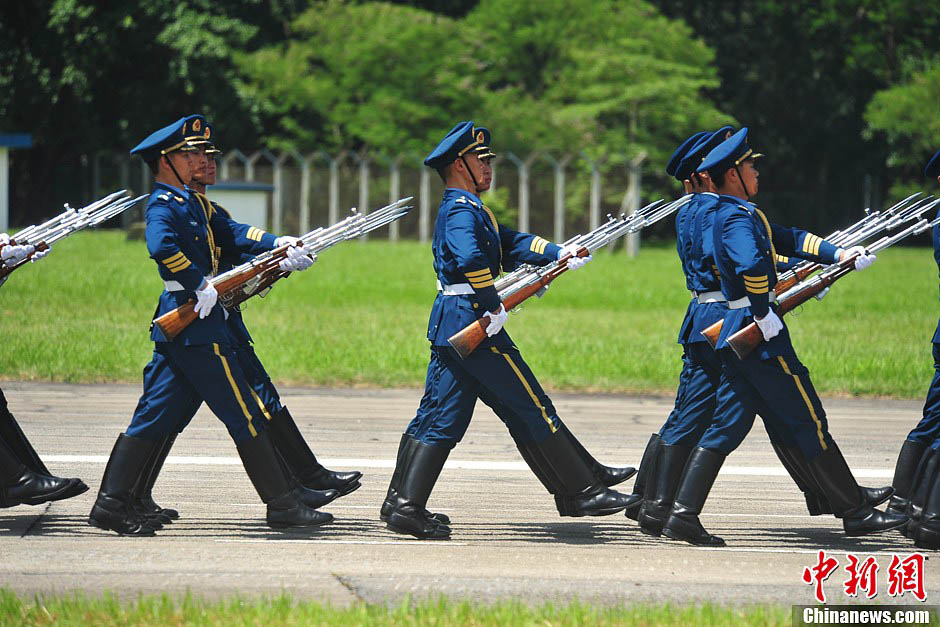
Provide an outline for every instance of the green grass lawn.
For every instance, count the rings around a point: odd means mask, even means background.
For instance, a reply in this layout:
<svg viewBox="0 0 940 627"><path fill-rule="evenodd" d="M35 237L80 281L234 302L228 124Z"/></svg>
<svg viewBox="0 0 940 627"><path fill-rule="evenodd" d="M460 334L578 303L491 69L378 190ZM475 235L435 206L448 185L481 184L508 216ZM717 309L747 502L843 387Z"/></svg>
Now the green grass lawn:
<svg viewBox="0 0 940 627"><path fill-rule="evenodd" d="M347 608L335 608L312 602L294 602L288 597L256 601L232 599L226 601L208 602L188 597L176 601L167 596L139 598L136 602L122 603L109 596L97 599L82 597L44 597L25 601L7 590L0 589L0 625L222 625L457 625L478 626L529 625L552 626L603 625L645 626L668 625L756 625L790 625L790 608L771 606L732 608L708 605L672 606L639 605L605 608L577 602L566 604L530 607L518 602L504 602L488 605L440 600L389 607L382 605L362 604Z"/></svg>
<svg viewBox="0 0 940 627"><path fill-rule="evenodd" d="M323 253L313 269L280 282L267 298L248 301L244 316L257 344L258 352L276 382L310 385L414 386L422 384L428 355L425 324L435 293L430 247L413 242L394 244L374 240L342 244ZM78 382L138 381L152 350L147 329L162 285L142 241L127 241L120 232L84 232L58 244L47 259L17 271L0 290L0 378ZM511 315L506 327L544 386L555 389L673 394L680 367L680 349L675 340L689 298L673 247L644 247L635 259L603 251L584 269L558 279L543 299L529 301L518 315ZM938 320L937 271L929 248L887 250L872 269L843 279L820 304L813 301L787 317L796 346L820 393L920 398L932 377L931 339Z"/></svg>

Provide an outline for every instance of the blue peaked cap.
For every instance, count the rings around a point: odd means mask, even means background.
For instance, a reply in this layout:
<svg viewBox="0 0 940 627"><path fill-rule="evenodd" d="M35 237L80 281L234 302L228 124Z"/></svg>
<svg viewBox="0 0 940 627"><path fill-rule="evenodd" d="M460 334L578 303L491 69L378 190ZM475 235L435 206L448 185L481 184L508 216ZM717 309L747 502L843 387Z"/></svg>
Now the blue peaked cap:
<svg viewBox="0 0 940 627"><path fill-rule="evenodd" d="M755 153L746 143L748 128L744 127L711 150L697 168L696 172L708 172L713 175L723 173L748 159L752 159L764 156L759 153Z"/></svg>
<svg viewBox="0 0 940 627"><path fill-rule="evenodd" d="M129 152L133 155L139 155L147 162L155 161L161 156L177 150L189 151L196 150L199 144L211 144L211 127L206 121L204 116L196 114L184 117L169 125L154 132L142 141Z"/></svg>
<svg viewBox="0 0 940 627"><path fill-rule="evenodd" d="M473 152L480 158L496 156L489 147L490 139L490 132L484 127L475 127L472 120L458 123L431 152L424 160L424 165L438 170L448 165L468 152Z"/></svg>
<svg viewBox="0 0 940 627"><path fill-rule="evenodd" d="M688 151L704 136L708 135L708 132L702 131L692 135L682 142L672 155L667 163L665 170L669 176L675 176L680 163ZM685 179L676 177L681 181Z"/></svg>
<svg viewBox="0 0 940 627"><path fill-rule="evenodd" d="M935 178L940 175L940 150L938 150L930 159L925 166L924 175L930 178Z"/></svg>
<svg viewBox="0 0 940 627"><path fill-rule="evenodd" d="M730 136L733 127L725 126L713 132L707 133L688 150L682 159L676 171L675 177L680 180L685 180L690 178L707 154Z"/></svg>

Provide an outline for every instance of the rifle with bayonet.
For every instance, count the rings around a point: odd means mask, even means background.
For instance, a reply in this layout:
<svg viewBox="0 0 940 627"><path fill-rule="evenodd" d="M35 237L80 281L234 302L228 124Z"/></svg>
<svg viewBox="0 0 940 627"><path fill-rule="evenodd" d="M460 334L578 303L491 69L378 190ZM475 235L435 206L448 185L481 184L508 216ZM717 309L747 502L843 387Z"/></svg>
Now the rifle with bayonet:
<svg viewBox="0 0 940 627"><path fill-rule="evenodd" d="M778 298L776 312L780 317L812 298L855 269L855 261L858 255L854 254L827 268L818 275L793 287ZM727 338L728 344L739 358L744 359L764 340L763 335L756 322L751 323ZM871 253L876 253L895 244L909 236L921 233L940 223L940 217L929 222L923 219L890 237L885 236L866 248Z"/></svg>
<svg viewBox="0 0 940 627"><path fill-rule="evenodd" d="M940 204L940 200L929 196L919 199L920 192L908 197L884 211L869 212L866 208L866 215L856 223L842 230L835 231L824 239L832 244L844 249L859 245L886 230L891 231L909 222L920 219L923 214ZM774 289L775 293L782 294L818 271L828 267L824 264L806 260L780 274ZM711 346L715 348L724 322L720 319L701 332Z"/></svg>
<svg viewBox="0 0 940 627"><path fill-rule="evenodd" d="M526 263L494 283L506 312L516 308L524 301L533 296L542 296L552 282L568 269L567 263L573 256L584 257L609 244L625 234L636 232L671 214L691 200L692 195L687 195L668 203L661 199L644 207L633 213L616 218L609 216L607 221L588 233L570 239L562 245L577 249L574 254L566 254L556 262L541 267ZM487 336L485 331L488 321L482 317L450 337L448 341L462 359L468 357Z"/></svg>
<svg viewBox="0 0 940 627"><path fill-rule="evenodd" d="M279 263L286 258L287 250L291 244L286 244L258 255L251 260L219 275L209 280L217 291L219 303L227 308L231 308L256 295L264 296L273 284L291 273L280 269ZM374 230L385 226L407 214L413 208L408 204L413 198L409 196L368 214L361 214L354 207L349 216L329 227L320 227L299 237L300 243L307 251L316 254L346 240L356 239ZM197 302L192 299L152 321L168 339L172 340L198 317L193 308Z"/></svg>
<svg viewBox="0 0 940 627"><path fill-rule="evenodd" d="M113 218L148 196L144 195L134 198L127 197L127 190L120 190L79 209L75 209L66 204L64 212L40 224L27 227L16 233L7 245L31 246L34 250L25 258L13 265L0 265L0 285L2 285L13 271L22 266L37 252L48 250L53 243L87 227L93 227Z"/></svg>

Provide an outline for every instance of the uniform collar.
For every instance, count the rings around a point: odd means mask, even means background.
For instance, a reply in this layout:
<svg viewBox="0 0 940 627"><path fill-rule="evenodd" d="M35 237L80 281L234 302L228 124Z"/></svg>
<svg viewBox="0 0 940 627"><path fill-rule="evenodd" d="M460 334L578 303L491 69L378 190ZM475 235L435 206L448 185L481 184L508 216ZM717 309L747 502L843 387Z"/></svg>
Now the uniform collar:
<svg viewBox="0 0 940 627"><path fill-rule="evenodd" d="M191 191L189 187L185 186L181 189L169 184L160 182L156 182L155 187L163 188L181 197L185 200L189 200Z"/></svg>

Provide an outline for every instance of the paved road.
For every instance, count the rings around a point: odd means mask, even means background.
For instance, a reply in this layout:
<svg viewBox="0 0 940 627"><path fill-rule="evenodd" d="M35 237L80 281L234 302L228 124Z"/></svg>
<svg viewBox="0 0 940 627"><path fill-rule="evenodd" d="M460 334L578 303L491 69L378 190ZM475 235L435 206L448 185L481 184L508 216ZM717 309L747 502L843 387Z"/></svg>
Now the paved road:
<svg viewBox="0 0 940 627"><path fill-rule="evenodd" d="M601 603L687 601L812 603L812 589L800 581L803 568L815 563L817 549L825 548L846 565L845 552L878 557L879 602L897 601L887 596L887 572L892 553L908 555L914 546L897 533L847 540L834 517L807 517L799 492L779 466L760 425L728 461L707 505L703 523L728 541L728 548L709 550L643 535L623 516L589 519L559 519L549 496L525 467L501 423L482 404L463 443L454 451L432 497L432 507L453 517L454 536L450 542L421 542L388 532L378 520L378 508L388 484L401 431L413 414L420 392L409 390L289 389L282 394L315 451L333 467L363 469L363 488L325 508L336 516L335 523L310 532L277 533L263 525L264 511L221 424L204 408L177 442L154 492L159 503L180 509L182 518L153 538L121 538L88 526L85 521L114 439L126 425L139 393L139 386L13 383L2 384L15 414L54 472L83 477L93 490L77 498L40 507L21 506L0 511L0 584L24 593L80 590L96 594L107 589L129 598L143 592L192 592L201 596L289 594L344 605L360 600L379 602L442 594L485 602L513 596L534 603L578 598ZM637 464L650 432L657 430L671 406L671 399L610 396L554 395L559 413L594 454L607 463ZM832 430L855 473L866 485L888 485L900 441L920 412L918 402L836 400L826 403ZM929 602L940 598L940 564L931 559L924 570ZM824 586L831 602L843 601L844 571L833 574Z"/></svg>

